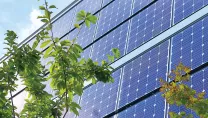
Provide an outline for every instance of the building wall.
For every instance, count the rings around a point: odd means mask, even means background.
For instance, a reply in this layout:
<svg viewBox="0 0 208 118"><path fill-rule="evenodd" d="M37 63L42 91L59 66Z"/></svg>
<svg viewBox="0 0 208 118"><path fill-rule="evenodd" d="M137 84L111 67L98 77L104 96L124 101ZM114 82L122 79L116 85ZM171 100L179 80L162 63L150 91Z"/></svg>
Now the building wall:
<svg viewBox="0 0 208 118"><path fill-rule="evenodd" d="M107 54L110 54L112 48L119 48L122 57L111 65L117 69L112 75L116 82L109 84L100 83L86 87L81 98L76 96L74 101L78 101L81 107L80 114L77 118L99 118L103 117L128 118L138 118L142 117L147 118L157 118L168 117L167 112L172 111L179 112L184 110L188 113L194 113L190 110L186 109L183 107L169 106L159 92L160 83L158 78L162 78L168 81L167 74L180 62L181 62L190 67L194 72L191 77L191 81L186 84L195 89L199 92L208 91L208 76L206 67L208 60L208 16L207 18L208 10L203 10L208 8L208 0L82 0L54 22L54 35L58 37L62 37L63 40L73 39L77 31L76 29L72 31L75 20L76 13L81 10L88 11L95 14L99 19L96 25L94 25L89 28L84 27L81 32L77 41L85 50L81 57L91 58L95 61L107 60ZM68 118L76 117L73 113L67 113ZM192 17L198 13L205 14L201 16L197 15L194 20ZM48 85L46 90L51 93L53 92ZM23 98L26 96L19 94L15 99L19 96ZM16 105L21 109L21 106L25 103ZM160 41L155 40L159 38Z"/></svg>

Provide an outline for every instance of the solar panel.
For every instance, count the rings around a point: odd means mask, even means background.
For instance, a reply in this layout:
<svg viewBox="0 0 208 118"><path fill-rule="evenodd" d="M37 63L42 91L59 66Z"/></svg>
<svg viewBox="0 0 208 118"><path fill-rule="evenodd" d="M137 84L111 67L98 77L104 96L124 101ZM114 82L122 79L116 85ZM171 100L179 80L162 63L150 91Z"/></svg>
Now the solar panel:
<svg viewBox="0 0 208 118"><path fill-rule="evenodd" d="M90 88L85 89L83 94L81 98L80 104L82 108L83 109L78 112L80 113L79 118L100 118L110 113L115 110L116 106L116 101L118 93L119 82L121 77L120 72L121 74L121 69L118 70L111 75L114 77L114 83L102 84L104 83L98 83L89 87Z"/></svg>
<svg viewBox="0 0 208 118"><path fill-rule="evenodd" d="M181 62L185 65L190 67L193 69L208 61L208 51L207 53L208 47L208 34L206 33L208 30L208 17L204 19L191 26L180 33L173 37L172 44L171 63L172 67L173 67L179 63L180 62Z"/></svg>
<svg viewBox="0 0 208 118"><path fill-rule="evenodd" d="M116 1L114 0L103 0L102 3L103 1L102 5L103 4L102 6L104 6L111 2L112 1Z"/></svg>
<svg viewBox="0 0 208 118"><path fill-rule="evenodd" d="M169 42L167 41L165 42L139 57L131 62L124 66L123 77L123 79L121 88L121 92L119 100L119 108L135 100L152 91L160 86L159 79L160 78L166 79L167 68L168 50L168 48Z"/></svg>
<svg viewBox="0 0 208 118"><path fill-rule="evenodd" d="M141 101L135 105L134 105L127 109L123 111L118 114L117 118L162 118L164 117L165 103L164 99L161 95L160 93L158 94L152 95L152 96L142 101Z"/></svg>
<svg viewBox="0 0 208 118"><path fill-rule="evenodd" d="M73 9L69 11L61 17L56 21L53 23L53 33L54 37L61 37L68 32L69 32L69 31L72 27L73 25L71 24L74 24L73 20L75 17L76 13L76 9L74 7Z"/></svg>
<svg viewBox="0 0 208 118"><path fill-rule="evenodd" d="M208 1L206 0L175 0L174 6L175 4L174 11L174 22L175 24L187 17L201 8L207 5L208 3Z"/></svg>
<svg viewBox="0 0 208 118"><path fill-rule="evenodd" d="M80 4L76 6L77 12L81 11L82 10L92 13L94 13L100 9L101 7L102 0L83 0Z"/></svg>
<svg viewBox="0 0 208 118"><path fill-rule="evenodd" d="M124 55L126 42L127 37L128 25L129 22L127 22L125 23L107 35L95 43L93 44L92 55L92 59L96 61L101 62L103 60L107 60L107 54L112 54L111 49L114 48L118 48L120 51L121 55Z"/></svg>
<svg viewBox="0 0 208 118"><path fill-rule="evenodd" d="M171 21L171 1L173 0L159 0L154 4L149 7L137 15L133 18L132 17L131 24L130 33L127 52L129 52L140 46L151 39L157 35L170 27Z"/></svg>
<svg viewBox="0 0 208 118"><path fill-rule="evenodd" d="M150 3L154 1L152 0L134 0L133 7L133 14L140 10Z"/></svg>
<svg viewBox="0 0 208 118"><path fill-rule="evenodd" d="M96 37L97 38L101 36L108 31L123 21L130 16L132 3L132 0L117 0L113 2L105 8L100 12L100 16L98 22L98 28L97 32Z"/></svg>

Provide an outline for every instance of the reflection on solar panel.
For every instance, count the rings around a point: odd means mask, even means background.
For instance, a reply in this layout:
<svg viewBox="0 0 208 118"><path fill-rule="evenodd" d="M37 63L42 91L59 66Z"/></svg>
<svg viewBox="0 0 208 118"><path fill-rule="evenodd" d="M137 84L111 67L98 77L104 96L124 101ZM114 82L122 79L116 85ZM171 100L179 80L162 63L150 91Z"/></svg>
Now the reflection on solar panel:
<svg viewBox="0 0 208 118"><path fill-rule="evenodd" d="M195 12L204 6L208 4L208 1L206 0L173 0L175 1L174 6L175 4L174 11L174 22L175 24L182 20L188 16Z"/></svg>
<svg viewBox="0 0 208 118"><path fill-rule="evenodd" d="M173 0L159 0L159 1L149 7L134 17L132 20L130 32L128 47L128 49L127 51L129 52L146 42L152 38L165 30L170 27L171 19L171 1Z"/></svg>
<svg viewBox="0 0 208 118"><path fill-rule="evenodd" d="M108 31L123 21L130 16L132 3L132 0L116 0L113 2L101 11L100 14L101 14L98 22L98 28L96 38L100 37L101 36Z"/></svg>
<svg viewBox="0 0 208 118"><path fill-rule="evenodd" d="M185 30L173 37L172 45L172 49L171 58L172 56L171 63L172 67L174 68L175 65L181 61L183 63L187 66L191 67L193 69L208 61L208 51L207 53L208 47L208 33L207 35L208 27L208 18L206 18L202 20L191 26Z"/></svg>
<svg viewBox="0 0 208 118"><path fill-rule="evenodd" d="M135 105L129 108L118 114L117 118L162 118L164 117L165 103L164 98L162 98L161 94L155 94L148 98L142 101L141 101Z"/></svg>
<svg viewBox="0 0 208 118"><path fill-rule="evenodd" d="M80 103L82 110L79 112L80 114L79 118L100 118L110 113L115 110L116 106L116 101L118 93L119 82L121 77L120 72L121 74L121 69L118 70L111 75L114 77L114 83L106 84L101 83L97 83L96 85L91 86L85 90L82 96Z"/></svg>
<svg viewBox="0 0 208 118"><path fill-rule="evenodd" d="M166 78L167 69L168 49L168 43L170 42L166 42L148 52L141 56L124 66L123 78L121 90L121 94L119 100L119 107L121 107L152 91L160 86L159 82L159 78Z"/></svg>
<svg viewBox="0 0 208 118"><path fill-rule="evenodd" d="M101 60L107 60L107 54L111 54L111 49L114 48L118 48L120 51L122 56L123 55L124 55L126 41L127 37L128 25L129 22L126 23L122 25L118 28L113 31L106 36L101 39L95 43L93 45L92 55L92 59L96 61L101 62Z"/></svg>

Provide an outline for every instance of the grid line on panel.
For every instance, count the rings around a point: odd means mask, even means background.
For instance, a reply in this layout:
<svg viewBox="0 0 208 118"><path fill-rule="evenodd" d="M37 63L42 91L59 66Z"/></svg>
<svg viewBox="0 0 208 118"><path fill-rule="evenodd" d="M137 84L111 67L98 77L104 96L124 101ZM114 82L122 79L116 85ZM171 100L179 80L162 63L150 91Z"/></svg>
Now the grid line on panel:
<svg viewBox="0 0 208 118"><path fill-rule="evenodd" d="M127 45L129 41L130 33L132 26L131 28L132 24L132 20L129 20L128 30L127 34L127 38L125 42L127 43L125 43L124 54L127 54L128 45ZM132 0L132 6L130 14L133 14L133 10L135 5L134 4L135 0Z"/></svg>
<svg viewBox="0 0 208 118"><path fill-rule="evenodd" d="M120 26L125 23L132 18L138 14L146 9L150 6L157 2L159 0L155 0L153 1L146 6L141 9L137 12L126 19L120 23L119 24L108 31L101 36L96 39L91 43L87 46L82 49L85 49L92 45L96 42L101 39L107 35L111 32L118 28Z"/></svg>
<svg viewBox="0 0 208 118"><path fill-rule="evenodd" d="M93 41L94 41L97 33L98 27L98 22L96 22L95 27L95 29L93 37ZM94 48L93 44L91 47L90 45L90 58L92 58L93 46ZM110 4L115 0L112 0L106 5L105 6L103 9L106 7L108 7L106 6ZM100 13L101 9L98 13L97 11L98 17L99 18L101 14ZM104 4L104 0L102 0L101 5L102 7ZM84 50L88 49L86 48L87 49L82 49Z"/></svg>
<svg viewBox="0 0 208 118"><path fill-rule="evenodd" d="M171 70L171 58L172 46L171 48L172 44L172 38L170 38L169 41L169 49L168 56L168 60L167 65L168 63L167 69L168 67L167 71L167 74L169 74ZM172 7L171 10L171 28L174 24L174 13L175 15L174 11L175 5L175 0L172 0L171 7ZM164 117L167 118L168 118L169 105L165 99L165 108ZM167 82L170 82L168 76L166 79Z"/></svg>

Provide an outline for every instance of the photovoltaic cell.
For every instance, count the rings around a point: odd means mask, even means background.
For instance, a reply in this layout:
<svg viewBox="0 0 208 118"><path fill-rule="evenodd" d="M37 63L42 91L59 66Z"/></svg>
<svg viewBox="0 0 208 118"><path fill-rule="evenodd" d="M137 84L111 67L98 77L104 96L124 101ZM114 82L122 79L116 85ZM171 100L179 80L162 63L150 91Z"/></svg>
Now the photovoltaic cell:
<svg viewBox="0 0 208 118"><path fill-rule="evenodd" d="M77 13L78 12L82 10L84 10L84 11L92 13L92 14L99 10L101 7L102 0L83 0L80 4L76 6L77 11L76 9Z"/></svg>
<svg viewBox="0 0 208 118"><path fill-rule="evenodd" d="M130 31L129 31L130 33L127 52L129 52L141 45L148 41L157 35L170 27L171 21L171 1L173 0L160 0L146 9L133 18L132 18Z"/></svg>
<svg viewBox="0 0 208 118"><path fill-rule="evenodd" d="M152 0L134 0L133 7L133 14L140 10L150 3L154 1Z"/></svg>
<svg viewBox="0 0 208 118"><path fill-rule="evenodd" d="M185 84L192 88L196 90L197 93L202 92L206 92L207 94L208 88L208 68L206 68L196 73L191 76L190 81L186 82ZM194 116L194 118L199 118L194 111L191 110L186 108L183 106L179 107L175 105L170 105L169 107L169 111L175 112L178 113L183 111L187 113L188 114L193 114ZM205 98L207 98L208 96L206 93Z"/></svg>
<svg viewBox="0 0 208 118"><path fill-rule="evenodd" d="M118 70L112 74L113 77L115 81L113 82L115 83L110 83L106 84L102 83L101 82L91 86L89 88L85 89L83 94L81 98L80 104L82 108L83 109L79 111L80 114L78 118L100 118L110 113L115 110L116 106L116 101L118 93L119 82L121 77L120 75L121 71L121 69Z"/></svg>
<svg viewBox="0 0 208 118"><path fill-rule="evenodd" d="M207 17L202 20L196 23L180 33L173 37L172 42L171 64L171 67L173 67L179 63L180 62L181 62L185 65L190 67L193 69L207 62L208 60L208 51L207 53L208 47L208 33L207 35L208 27L208 17Z"/></svg>
<svg viewBox="0 0 208 118"><path fill-rule="evenodd" d="M125 23L107 35L95 43L93 45L92 55L92 59L95 61L101 62L103 60L107 60L107 56L108 54L112 55L111 49L114 48L118 48L121 54L121 56L124 55L126 40L127 36L128 26L129 22L127 22Z"/></svg>
<svg viewBox="0 0 208 118"><path fill-rule="evenodd" d="M175 3L174 12L174 22L175 24L179 22L190 15L198 10L203 7L207 5L208 3L208 1L206 0L173 0L175 1L174 5Z"/></svg>
<svg viewBox="0 0 208 118"><path fill-rule="evenodd" d="M101 36L108 31L123 21L130 16L132 3L132 0L116 0L113 2L105 8L100 12L100 17L98 21L98 28L97 32L96 37L97 38Z"/></svg>
<svg viewBox="0 0 208 118"><path fill-rule="evenodd" d="M166 79L167 67L168 52L168 48L169 42L167 41L165 42L139 57L131 62L124 66L123 77L122 81L121 92L119 100L119 108L137 99L150 92L154 90L160 86L159 78L161 78Z"/></svg>
<svg viewBox="0 0 208 118"><path fill-rule="evenodd" d="M54 37L59 37L59 38L61 37L68 32L69 32L69 31L72 27L74 23L73 20L74 22L73 18L74 19L76 15L76 9L74 8L72 9L66 13L56 21L53 23L53 33Z"/></svg>
<svg viewBox="0 0 208 118"><path fill-rule="evenodd" d="M164 117L165 103L164 99L161 95L160 93L158 94L152 95L152 96L140 102L133 106L132 106L124 111L120 112L117 117L115 115L115 118L162 118Z"/></svg>

